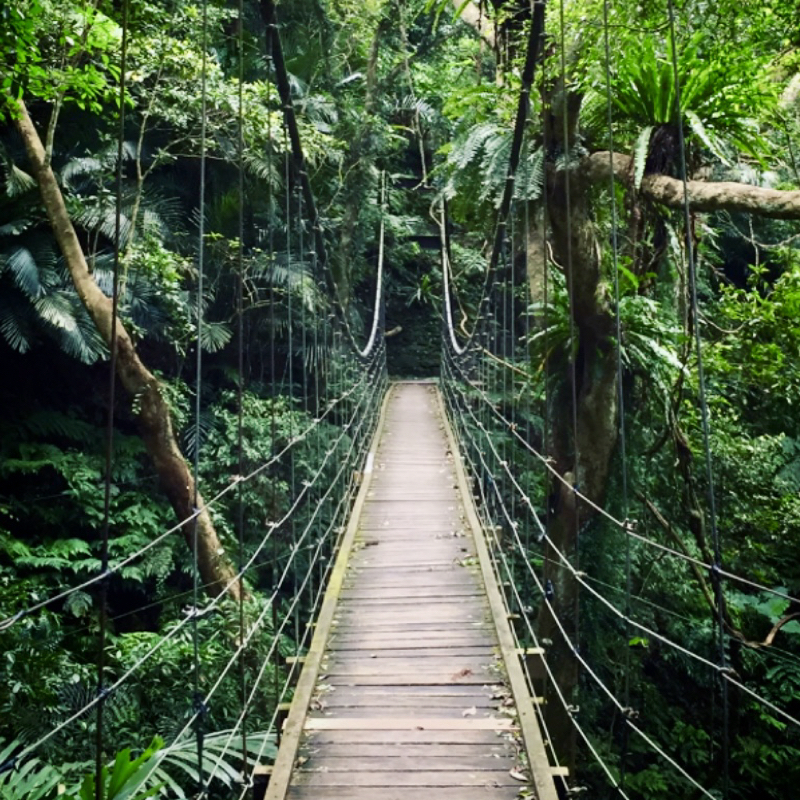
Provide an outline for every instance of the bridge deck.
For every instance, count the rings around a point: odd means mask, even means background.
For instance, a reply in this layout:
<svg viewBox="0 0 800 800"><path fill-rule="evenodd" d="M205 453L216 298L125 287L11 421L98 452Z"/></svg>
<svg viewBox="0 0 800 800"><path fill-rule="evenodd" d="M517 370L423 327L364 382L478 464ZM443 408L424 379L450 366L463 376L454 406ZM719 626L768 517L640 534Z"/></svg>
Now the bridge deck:
<svg viewBox="0 0 800 800"><path fill-rule="evenodd" d="M458 488L458 479L434 386L402 384L394 387L386 407L383 430L349 543L346 539L338 579L335 572L318 624L330 630L317 630L317 662L313 644L295 699L309 710L293 708L267 795L268 799L311 800L412 800L423 792L426 800L514 799L526 784L517 709L510 693L497 628L497 608L492 609L480 560L481 552Z"/></svg>

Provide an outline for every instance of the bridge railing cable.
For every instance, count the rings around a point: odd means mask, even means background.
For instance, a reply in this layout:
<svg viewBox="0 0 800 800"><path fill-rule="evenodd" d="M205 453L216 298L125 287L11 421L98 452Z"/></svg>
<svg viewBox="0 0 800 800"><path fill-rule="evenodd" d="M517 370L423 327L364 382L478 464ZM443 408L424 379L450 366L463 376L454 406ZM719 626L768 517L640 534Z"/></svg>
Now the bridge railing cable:
<svg viewBox="0 0 800 800"><path fill-rule="evenodd" d="M120 572L173 535L186 529L199 515L212 509L224 498L269 470L284 460L292 450L311 438L312 434L326 422L367 383L367 377L365 372L359 381L341 392L339 396L325 404L323 409L305 428L290 439L279 451L244 475L233 475L227 485L202 503L188 515L127 556L110 564L106 570L83 581L22 609L0 621L0 632L29 616L50 606L60 603L76 592L82 592Z"/></svg>
<svg viewBox="0 0 800 800"><path fill-rule="evenodd" d="M789 723L800 727L800 721L759 694L744 686L725 664L715 662L670 639L652 628L639 622L629 614L619 609L600 592L593 587L587 579L586 573L575 568L563 552L556 546L539 519L531 499L527 496L513 473L492 440L490 433L466 403L462 408L472 420L473 425L483 433L484 443L482 452L490 452L519 499L539 527L542 541L546 542L559 559L561 565L593 596L617 617L646 634L686 656L721 674L726 681L740 688L746 689L753 698L777 713ZM514 538L517 552L522 556L531 577L538 578L525 555L524 545L518 533L518 523L506 507L504 499L498 494L497 502L501 503L504 516ZM487 471L490 467L481 455L481 467ZM497 487L498 483L496 474L492 473L492 486ZM477 446L475 439L471 438L470 444Z"/></svg>
<svg viewBox="0 0 800 800"><path fill-rule="evenodd" d="M454 366L460 373L459 380L470 384L471 391L484 405L492 416L501 424L506 434L514 439L518 446L536 458L553 479L578 500L630 537L646 545L685 562L690 563L729 581L778 597L790 603L800 604L800 598L783 591L714 565L690 554L677 550L637 532L635 520L621 519L602 506L588 498L574 483L569 481L556 469L551 460L545 456L523 437L519 430L518 423L504 415L482 387L475 382L464 365L454 361Z"/></svg>
<svg viewBox="0 0 800 800"><path fill-rule="evenodd" d="M800 720L744 683L732 671L672 640L618 608L593 586L588 575L574 567L562 552L557 549L538 516L537 510L492 438L492 433L473 409L476 404L491 405L482 388L471 384L463 372L455 353L448 353L445 358L442 384L450 414L462 444L464 457L475 480L479 509L494 545L494 554L504 573L499 580L511 588L515 609L519 610L528 634L536 644L535 624L530 620L529 605L521 597L511 561L522 564L528 577L532 579L544 604L553 612L548 589L532 565L530 553L519 533L520 521L509 509L508 494L516 495L520 507L539 530L541 541L546 542L556 554L561 564L592 596L618 618L647 635L707 668L791 725L800 726ZM578 649L558 618L554 615L560 632L574 656L624 718L626 726L705 796L714 796L636 722L627 705L612 692ZM601 767L621 795L626 796L601 758ZM565 700L544 657L545 669L560 699ZM573 708L564 700L564 708L571 720L577 724ZM510 532L511 546L498 533ZM586 744L591 744L578 725L578 734ZM596 759L598 754L588 747Z"/></svg>
<svg viewBox="0 0 800 800"><path fill-rule="evenodd" d="M600 689L620 714L630 728L702 795L711 799L715 797L672 756L663 749L655 740L632 721L627 708L607 685L578 649L575 642L566 629L548 597L548 590L526 557L529 568L528 572L564 641L575 659L580 663L584 671ZM485 455L489 439L486 435L480 444L471 432L469 427L465 426L460 429L467 435L461 442L476 455L476 463L483 474L489 476L489 483L493 497L486 499L488 529L495 532L501 528L512 531L517 548L525 548L517 532L517 523L511 516L499 484ZM499 554L503 549L495 533L494 548ZM464 394L461 399L468 403L459 410L469 415L468 399ZM565 707L570 716L574 716L575 708L568 702ZM506 583L512 583L513 573L509 566ZM477 419L472 418L478 429ZM499 517L493 516L497 510ZM504 520L501 526L500 517ZM496 459L499 455L494 451ZM608 776L610 771L604 770Z"/></svg>
<svg viewBox="0 0 800 800"><path fill-rule="evenodd" d="M209 616L230 592L253 568L258 558L278 531L287 523L302 505L312 487L328 472L327 467L336 455L341 462L328 487L317 502L298 544L302 544L309 535L327 499L335 492L340 492L344 498L352 498L352 492L348 487L354 473L366 457L364 443L377 418L379 403L386 386L382 358L376 358L370 371L365 373L362 380L365 390L360 397L310 480L304 484L280 519L268 523L266 533L243 565L218 594L201 607L194 606L188 610L184 618L176 624L114 681L109 683L102 692L34 742L27 745L15 756L15 763L31 754L85 715L134 676L142 667L156 656L168 642L173 640L189 625ZM236 662L242 649L264 622L263 612L257 622L214 683L214 692ZM263 608L271 609L287 575L299 552L299 547L293 547L279 582ZM339 453L339 446L346 438L350 443L344 454ZM319 541L332 549L328 534ZM191 717L191 722L196 721L202 711L197 709ZM207 704L208 695L202 702L203 709ZM383 355L382 346L376 354ZM277 635L273 647L277 647ZM188 729L189 722L182 732Z"/></svg>

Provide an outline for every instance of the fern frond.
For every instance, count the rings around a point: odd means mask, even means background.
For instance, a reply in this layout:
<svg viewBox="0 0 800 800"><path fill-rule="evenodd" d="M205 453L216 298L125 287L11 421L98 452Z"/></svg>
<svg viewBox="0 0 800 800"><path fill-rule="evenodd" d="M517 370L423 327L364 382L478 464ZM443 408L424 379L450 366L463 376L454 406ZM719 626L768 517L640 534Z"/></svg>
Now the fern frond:
<svg viewBox="0 0 800 800"><path fill-rule="evenodd" d="M641 186L647 159L650 149L650 144L654 128L653 126L646 126L642 130L637 138L634 150L634 187L638 191Z"/></svg>
<svg viewBox="0 0 800 800"><path fill-rule="evenodd" d="M232 337L232 332L229 326L221 322L212 322L206 321L200 328L200 343L202 348L206 351L212 353L217 352L225 347L230 341Z"/></svg>
<svg viewBox="0 0 800 800"><path fill-rule="evenodd" d="M727 156L721 143L719 137L707 129L697 114L694 111L688 110L685 113L685 117L692 131L716 158L720 160L724 165L730 167L732 163Z"/></svg>

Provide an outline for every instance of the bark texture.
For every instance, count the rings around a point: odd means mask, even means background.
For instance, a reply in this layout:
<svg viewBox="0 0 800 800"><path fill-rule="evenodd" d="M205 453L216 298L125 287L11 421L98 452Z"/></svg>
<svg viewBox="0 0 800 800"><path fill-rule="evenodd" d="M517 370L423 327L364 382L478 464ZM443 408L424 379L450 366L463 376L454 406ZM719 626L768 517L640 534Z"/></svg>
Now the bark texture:
<svg viewBox="0 0 800 800"><path fill-rule="evenodd" d="M784 219L800 219L800 191L787 191L771 189L735 182L688 181L687 187L690 209L697 212L734 211L750 213L766 217ZM684 201L683 184L681 180L658 174L644 176L639 192L649 200L674 208L682 208ZM609 152L595 152L583 160L582 166L589 180L596 182L609 179L612 167ZM628 155L613 153L613 169L615 177L622 183L630 187L633 177L632 159Z"/></svg>
<svg viewBox="0 0 800 800"><path fill-rule="evenodd" d="M133 341L122 323L116 320L117 353L116 372L121 384L139 408L137 420L142 438L155 467L162 486L179 519L184 519L192 514L194 506L194 481L191 471L178 446L172 425L170 408L164 399L157 379L140 360ZM100 289L90 273L82 247L69 217L61 190L46 157L44 146L23 102L19 100L14 123L23 140L40 192L45 210L79 296L105 341L110 347L112 328L112 301ZM197 519L198 557L200 573L209 594L217 596L227 584L236 578L236 572L224 555L222 546L207 512L203 511ZM184 525L184 534L191 546L194 524ZM236 599L242 588L237 580L229 592ZM198 506L204 501L198 497Z"/></svg>

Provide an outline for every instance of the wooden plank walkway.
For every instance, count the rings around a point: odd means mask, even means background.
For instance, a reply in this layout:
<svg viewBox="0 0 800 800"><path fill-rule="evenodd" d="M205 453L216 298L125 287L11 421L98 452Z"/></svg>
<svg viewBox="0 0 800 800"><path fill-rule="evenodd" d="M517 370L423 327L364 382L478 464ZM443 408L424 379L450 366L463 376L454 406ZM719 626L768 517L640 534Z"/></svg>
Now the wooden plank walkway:
<svg viewBox="0 0 800 800"><path fill-rule="evenodd" d="M377 447L321 613L267 793L268 800L434 800L510 800L529 788L526 756L537 764L535 796L548 800L556 797L540 737L529 697L523 698L526 714L513 697L509 687L521 682L516 652L509 653L510 631L496 586L487 586L486 546L473 535L476 519L470 501L464 504L465 477L455 463L437 389L429 384L394 385L386 404Z"/></svg>

